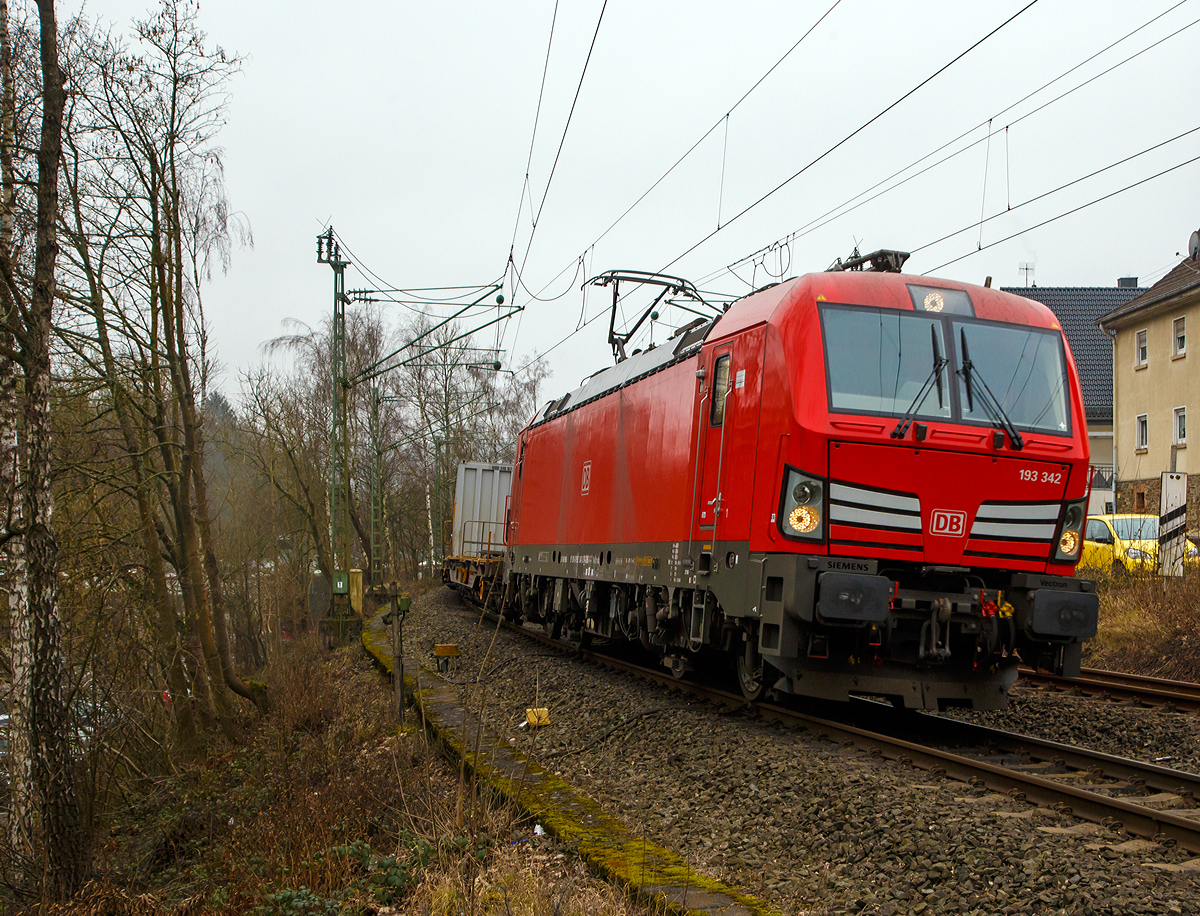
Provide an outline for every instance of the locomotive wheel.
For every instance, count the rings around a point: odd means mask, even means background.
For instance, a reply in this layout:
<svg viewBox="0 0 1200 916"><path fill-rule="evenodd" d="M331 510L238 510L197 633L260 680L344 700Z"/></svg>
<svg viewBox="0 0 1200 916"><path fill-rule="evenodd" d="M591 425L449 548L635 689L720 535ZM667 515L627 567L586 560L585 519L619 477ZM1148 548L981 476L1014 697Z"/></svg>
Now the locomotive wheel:
<svg viewBox="0 0 1200 916"><path fill-rule="evenodd" d="M745 650L736 656L736 671L738 683L745 699L751 702L757 701L762 695L765 683L763 662L761 656L752 644L748 644ZM752 656L748 662L747 655Z"/></svg>

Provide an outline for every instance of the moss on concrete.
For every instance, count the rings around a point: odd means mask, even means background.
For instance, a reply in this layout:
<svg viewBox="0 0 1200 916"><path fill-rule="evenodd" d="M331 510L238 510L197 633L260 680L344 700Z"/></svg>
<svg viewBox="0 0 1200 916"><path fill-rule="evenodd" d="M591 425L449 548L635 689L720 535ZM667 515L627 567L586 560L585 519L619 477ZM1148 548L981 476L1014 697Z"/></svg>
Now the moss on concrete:
<svg viewBox="0 0 1200 916"><path fill-rule="evenodd" d="M632 832L627 825L557 776L486 729L478 736L479 723L462 708L458 692L428 671L420 692L412 682L413 694L427 725L454 756L464 760L477 777L556 836L575 847L585 862L600 875L678 914L723 914L727 916L767 916L774 913L764 902L692 870L681 856ZM390 637L378 615L367 622L362 635L363 647L391 674L393 670ZM478 756L471 748L480 747Z"/></svg>

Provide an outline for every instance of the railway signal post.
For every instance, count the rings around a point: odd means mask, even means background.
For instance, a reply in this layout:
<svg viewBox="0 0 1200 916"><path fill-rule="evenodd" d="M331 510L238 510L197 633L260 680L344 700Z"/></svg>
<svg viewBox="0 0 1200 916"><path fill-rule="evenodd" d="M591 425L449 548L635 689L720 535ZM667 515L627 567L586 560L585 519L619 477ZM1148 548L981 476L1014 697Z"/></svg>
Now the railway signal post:
<svg viewBox="0 0 1200 916"><path fill-rule="evenodd" d="M1186 534L1188 478L1186 474L1165 471L1161 476L1160 495L1159 542L1159 576L1184 576L1184 560L1188 547Z"/></svg>

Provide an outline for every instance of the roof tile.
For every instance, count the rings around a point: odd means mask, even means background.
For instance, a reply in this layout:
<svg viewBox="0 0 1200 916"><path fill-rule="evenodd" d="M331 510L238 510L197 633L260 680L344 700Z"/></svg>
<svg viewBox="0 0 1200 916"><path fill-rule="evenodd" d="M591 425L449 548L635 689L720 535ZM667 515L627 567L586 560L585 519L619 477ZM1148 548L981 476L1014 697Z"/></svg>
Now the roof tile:
<svg viewBox="0 0 1200 916"><path fill-rule="evenodd" d="M1109 336L1096 325L1100 317L1120 308L1146 292L1145 288L1121 287L1035 287L1002 288L1004 292L1015 294L1044 304L1056 315L1068 340L1081 380L1086 414L1090 423L1112 423L1112 344Z"/></svg>
<svg viewBox="0 0 1200 916"><path fill-rule="evenodd" d="M1107 323L1134 313L1200 286L1200 263L1190 258L1186 258L1148 289L1138 290L1141 295L1131 301L1114 307L1112 311L1099 316L1100 321Z"/></svg>

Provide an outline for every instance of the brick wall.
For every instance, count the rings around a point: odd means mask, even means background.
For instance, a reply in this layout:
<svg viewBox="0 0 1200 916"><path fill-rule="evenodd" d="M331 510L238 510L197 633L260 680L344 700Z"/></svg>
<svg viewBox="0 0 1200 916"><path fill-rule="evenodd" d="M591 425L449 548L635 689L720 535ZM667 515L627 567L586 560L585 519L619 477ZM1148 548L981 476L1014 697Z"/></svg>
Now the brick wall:
<svg viewBox="0 0 1200 916"><path fill-rule="evenodd" d="M1159 514L1161 477L1136 480L1118 481L1116 488L1116 513L1142 513L1155 515ZM1187 524L1189 532L1195 532L1200 526L1200 474L1191 474L1188 478L1188 507ZM1138 508L1138 492L1144 493L1144 508Z"/></svg>

